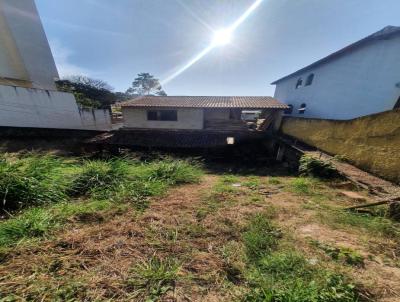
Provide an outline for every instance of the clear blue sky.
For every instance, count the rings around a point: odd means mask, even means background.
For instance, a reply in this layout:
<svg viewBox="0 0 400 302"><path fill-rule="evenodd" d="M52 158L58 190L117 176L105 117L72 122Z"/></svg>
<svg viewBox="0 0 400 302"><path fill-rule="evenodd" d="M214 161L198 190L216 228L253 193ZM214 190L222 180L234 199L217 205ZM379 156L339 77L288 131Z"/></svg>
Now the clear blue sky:
<svg viewBox="0 0 400 302"><path fill-rule="evenodd" d="M125 91L138 73L149 72L162 80L206 47L212 39L212 30L228 26L252 4L253 0L65 0L35 0L61 76L81 74L105 80L119 91ZM169 95L273 95L274 89L271 82L335 51L388 25L400 26L400 0L264 0L254 13L237 29L231 44L214 49L189 69L163 87Z"/></svg>

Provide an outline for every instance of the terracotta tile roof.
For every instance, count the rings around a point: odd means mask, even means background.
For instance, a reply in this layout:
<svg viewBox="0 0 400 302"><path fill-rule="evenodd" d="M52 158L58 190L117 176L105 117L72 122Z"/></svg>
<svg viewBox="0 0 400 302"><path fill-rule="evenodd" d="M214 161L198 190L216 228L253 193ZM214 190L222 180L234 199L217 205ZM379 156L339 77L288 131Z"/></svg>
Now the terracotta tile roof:
<svg viewBox="0 0 400 302"><path fill-rule="evenodd" d="M275 109L284 109L288 108L286 105L271 97L263 96L143 96L127 101L122 104L122 107L136 107L134 108L153 107L188 108L234 108L257 109L262 109L266 108Z"/></svg>

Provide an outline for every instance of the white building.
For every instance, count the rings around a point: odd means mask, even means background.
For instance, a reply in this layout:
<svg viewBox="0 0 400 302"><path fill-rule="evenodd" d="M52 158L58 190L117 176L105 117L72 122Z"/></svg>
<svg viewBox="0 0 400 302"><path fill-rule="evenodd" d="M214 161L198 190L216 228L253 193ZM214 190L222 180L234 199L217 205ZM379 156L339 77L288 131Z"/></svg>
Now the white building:
<svg viewBox="0 0 400 302"><path fill-rule="evenodd" d="M400 27L389 26L310 65L280 79L272 83L276 85L275 98L289 105L292 109L286 111L286 114L298 117L345 120L388 110L400 107Z"/></svg>
<svg viewBox="0 0 400 302"><path fill-rule="evenodd" d="M282 111L288 107L271 97L255 96L188 96L146 96L133 99L122 104L122 111L125 129L151 129L178 130L245 131L249 130L247 123L242 118L242 112L246 110L260 110L260 119L263 119L264 126L263 131L274 122L279 121Z"/></svg>
<svg viewBox="0 0 400 302"><path fill-rule="evenodd" d="M33 0L0 0L0 126L76 129L101 130L109 129L111 124L109 114L102 110L85 111L79 109L72 94L57 91L55 81L59 77L42 24Z"/></svg>

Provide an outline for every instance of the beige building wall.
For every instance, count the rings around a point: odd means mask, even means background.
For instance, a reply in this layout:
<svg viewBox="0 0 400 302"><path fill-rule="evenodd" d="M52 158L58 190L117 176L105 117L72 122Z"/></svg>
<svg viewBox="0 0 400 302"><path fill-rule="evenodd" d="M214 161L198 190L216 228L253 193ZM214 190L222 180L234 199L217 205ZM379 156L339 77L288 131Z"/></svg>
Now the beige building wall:
<svg viewBox="0 0 400 302"><path fill-rule="evenodd" d="M56 90L54 80L59 77L55 64L42 24L35 5L34 0L0 0L0 84L36 88L50 90Z"/></svg>
<svg viewBox="0 0 400 302"><path fill-rule="evenodd" d="M177 121L147 121L147 110L157 110L157 108L148 109L140 108L136 108L122 107L122 112L124 119L124 127L131 128L138 128L161 129L203 129L203 109L193 108L181 108L177 109Z"/></svg>
<svg viewBox="0 0 400 302"><path fill-rule="evenodd" d="M347 121L310 119L298 118L284 118L282 123L281 130L284 134L288 135L326 152L334 155L338 154L344 156L357 166L365 170L395 182L400 183L400 110L395 110L367 116Z"/></svg>

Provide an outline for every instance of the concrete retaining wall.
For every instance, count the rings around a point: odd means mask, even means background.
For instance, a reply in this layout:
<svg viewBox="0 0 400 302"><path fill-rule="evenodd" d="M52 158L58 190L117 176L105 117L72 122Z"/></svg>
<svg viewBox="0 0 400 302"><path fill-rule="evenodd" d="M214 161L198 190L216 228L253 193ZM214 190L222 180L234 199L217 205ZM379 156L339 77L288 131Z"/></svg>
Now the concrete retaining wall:
<svg viewBox="0 0 400 302"><path fill-rule="evenodd" d="M346 121L311 119L284 117L281 127L281 132L328 153L343 155L358 167L392 181L400 183L400 110L394 110Z"/></svg>
<svg viewBox="0 0 400 302"><path fill-rule="evenodd" d="M64 129L103 130L111 130L111 119L108 110L80 110L77 105L73 95L68 93L48 90L34 89L10 86L0 85L0 126L17 127L49 128Z"/></svg>

